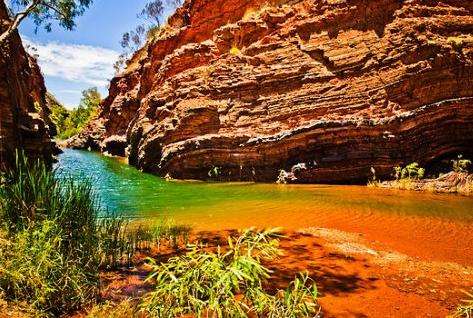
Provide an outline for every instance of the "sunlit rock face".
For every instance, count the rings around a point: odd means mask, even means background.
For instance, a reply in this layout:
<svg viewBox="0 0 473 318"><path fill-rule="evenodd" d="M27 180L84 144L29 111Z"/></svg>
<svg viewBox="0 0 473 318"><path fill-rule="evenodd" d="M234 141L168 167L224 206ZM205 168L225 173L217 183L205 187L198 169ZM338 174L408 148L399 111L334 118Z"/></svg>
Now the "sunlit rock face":
<svg viewBox="0 0 473 318"><path fill-rule="evenodd" d="M461 0L432 1L428 0L327 0L275 1L189 0L169 20L168 25L131 60L127 70L112 80L109 95L102 105L101 117L93 124L102 128L97 143L104 152L111 147L115 153L126 153L130 163L146 171L176 178L275 181L282 170L288 171L292 181L337 183L366 182L374 170L378 178L388 176L395 165L416 161L424 165L454 153L466 153L473 148L473 2ZM90 140L90 133L81 137Z"/></svg>
<svg viewBox="0 0 473 318"><path fill-rule="evenodd" d="M9 165L14 158L15 149L24 149L26 154L34 158L42 158L49 162L53 161L52 156L56 148L50 137L56 131L49 118L49 111L45 98L46 90L43 77L35 59L26 53L19 36L16 32L5 42L0 44L0 167L0 171ZM3 23L8 17L4 2L0 0L0 30L3 31L4 25Z"/></svg>

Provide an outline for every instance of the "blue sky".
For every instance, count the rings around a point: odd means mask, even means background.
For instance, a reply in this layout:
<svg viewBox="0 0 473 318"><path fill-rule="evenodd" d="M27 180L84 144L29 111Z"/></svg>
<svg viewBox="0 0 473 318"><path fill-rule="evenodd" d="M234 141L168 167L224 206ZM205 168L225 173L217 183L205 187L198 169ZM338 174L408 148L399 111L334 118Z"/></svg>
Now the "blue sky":
<svg viewBox="0 0 473 318"><path fill-rule="evenodd" d="M76 21L77 26L74 31L65 31L57 25L53 25L53 30L49 33L42 29L35 33L36 26L29 20L23 22L19 29L24 42L36 48L39 56L39 63L46 81L47 88L69 109L77 106L81 97L81 91L91 87L97 86L103 95L107 95L108 80L112 78L114 73L113 64L122 50L119 44L122 34L132 29L140 22L137 16L148 0L95 0L91 7L80 17Z"/></svg>

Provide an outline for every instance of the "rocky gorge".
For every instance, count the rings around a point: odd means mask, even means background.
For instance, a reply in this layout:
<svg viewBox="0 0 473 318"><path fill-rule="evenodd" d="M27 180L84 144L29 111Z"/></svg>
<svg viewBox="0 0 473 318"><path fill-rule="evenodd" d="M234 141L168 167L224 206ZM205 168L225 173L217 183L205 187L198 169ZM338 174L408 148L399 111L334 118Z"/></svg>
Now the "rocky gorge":
<svg viewBox="0 0 473 318"><path fill-rule="evenodd" d="M0 45L0 170L9 165L15 156L15 150L21 148L31 157L44 159L51 163L53 155L56 151L56 147L50 136L55 135L55 128L49 117L50 112L46 100L46 89L43 77L35 58L26 52L18 33L16 31L9 39ZM0 31L3 31L3 21L9 18L5 3L0 0Z"/></svg>
<svg viewBox="0 0 473 318"><path fill-rule="evenodd" d="M258 1L212 0L187 0L158 32L130 60L126 69L111 81L109 95L102 103L99 117L81 134L69 142L72 147L96 149L114 155L127 156L130 163L145 171L174 178L275 181L283 170L288 172L296 182L351 183L366 182L374 170L378 177L387 177L395 165L416 161L423 165L433 164L442 158L458 153L471 154L473 142L473 2L457 0L434 1L428 0L324 0Z"/></svg>

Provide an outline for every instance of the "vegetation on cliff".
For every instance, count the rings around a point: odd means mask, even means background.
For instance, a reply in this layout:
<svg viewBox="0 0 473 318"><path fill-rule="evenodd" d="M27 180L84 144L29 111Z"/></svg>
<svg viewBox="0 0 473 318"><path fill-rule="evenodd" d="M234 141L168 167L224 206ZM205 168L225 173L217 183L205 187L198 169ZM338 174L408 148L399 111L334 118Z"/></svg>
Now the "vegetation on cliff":
<svg viewBox="0 0 473 318"><path fill-rule="evenodd" d="M182 4L183 0L153 0L146 3L142 10L137 15L141 22L133 29L122 34L120 44L124 51L119 55L118 60L114 63L114 67L117 74L123 70L128 62L129 58L147 42L153 39L159 31L162 24L165 12L173 11Z"/></svg>
<svg viewBox="0 0 473 318"><path fill-rule="evenodd" d="M84 127L93 119L97 116L98 108L102 99L101 95L95 87L83 91L81 101L77 108L70 110L67 109L50 94L47 97L51 112L51 119L56 126L57 130L57 137L60 139L67 139L81 132Z"/></svg>
<svg viewBox="0 0 473 318"><path fill-rule="evenodd" d="M424 190L432 192L439 192L458 193L468 195L473 194L473 176L470 172L471 161L464 158L461 154L455 159L449 160L450 166L447 171L444 171L437 174L434 170L430 171L420 167L418 163L414 162L404 166L395 166L393 174L394 180L390 181L380 181L376 179L375 171L373 170L373 177L368 183L369 186L375 187L390 188L406 190Z"/></svg>

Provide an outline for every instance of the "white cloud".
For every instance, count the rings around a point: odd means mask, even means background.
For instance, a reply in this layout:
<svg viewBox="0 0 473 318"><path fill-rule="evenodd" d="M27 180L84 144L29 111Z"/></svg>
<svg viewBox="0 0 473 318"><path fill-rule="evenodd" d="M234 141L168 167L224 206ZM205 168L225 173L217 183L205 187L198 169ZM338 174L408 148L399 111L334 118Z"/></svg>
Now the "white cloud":
<svg viewBox="0 0 473 318"><path fill-rule="evenodd" d="M100 47L84 45L67 44L58 42L41 43L35 42L27 37L23 36L23 43L37 49L33 52L39 56L38 60L41 70L45 76L55 76L69 81L85 83L95 86L104 87L108 85L108 80L113 77L114 73L113 65L117 59L119 54L118 52Z"/></svg>

